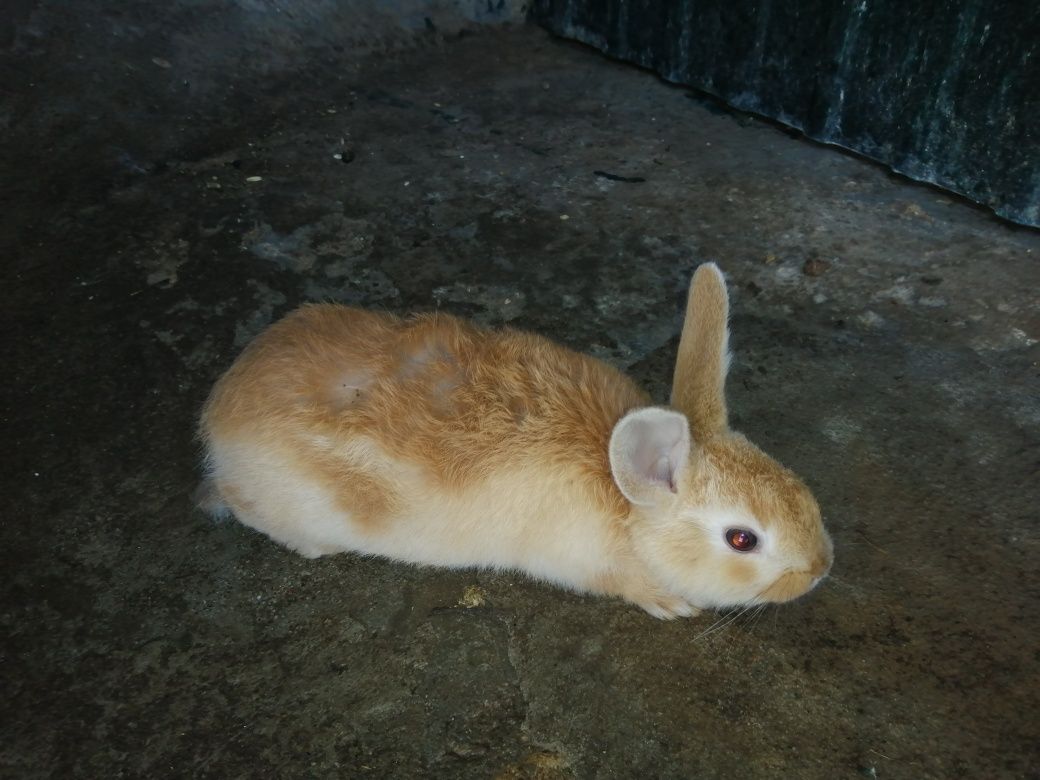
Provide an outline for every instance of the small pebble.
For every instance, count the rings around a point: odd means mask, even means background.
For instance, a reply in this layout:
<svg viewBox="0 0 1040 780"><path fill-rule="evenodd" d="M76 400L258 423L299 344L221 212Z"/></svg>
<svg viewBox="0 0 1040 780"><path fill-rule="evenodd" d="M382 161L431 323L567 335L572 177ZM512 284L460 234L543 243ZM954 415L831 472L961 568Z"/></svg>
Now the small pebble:
<svg viewBox="0 0 1040 780"><path fill-rule="evenodd" d="M919 206L913 203L906 203L902 210L902 215L910 217L928 219L927 213Z"/></svg>
<svg viewBox="0 0 1040 780"><path fill-rule="evenodd" d="M486 593L480 587L473 585L465 586L462 596L456 604L467 609L484 606L486 602Z"/></svg>
<svg viewBox="0 0 1040 780"><path fill-rule="evenodd" d="M885 324L885 320L878 314L870 310L866 310L856 318L861 326L872 329L879 328Z"/></svg>
<svg viewBox="0 0 1040 780"><path fill-rule="evenodd" d="M803 266L802 271L806 276L815 277L821 276L831 267L828 261L818 258L809 258Z"/></svg>
<svg viewBox="0 0 1040 780"><path fill-rule="evenodd" d="M260 176L251 176L246 178L246 181L249 182L253 183L254 182L258 182L262 181L262 177Z"/></svg>

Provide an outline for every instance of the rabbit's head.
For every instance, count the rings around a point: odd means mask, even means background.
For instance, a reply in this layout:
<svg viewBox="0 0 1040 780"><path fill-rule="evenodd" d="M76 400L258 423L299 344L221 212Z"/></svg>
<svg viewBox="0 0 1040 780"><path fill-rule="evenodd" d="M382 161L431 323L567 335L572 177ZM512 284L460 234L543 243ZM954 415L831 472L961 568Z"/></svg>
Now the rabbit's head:
<svg viewBox="0 0 1040 780"><path fill-rule="evenodd" d="M814 587L830 569L834 552L815 499L800 479L728 426L724 386L728 362L728 300L724 279L715 264L704 264L694 274L673 383L671 409L648 407L630 412L616 424L610 440L610 463L616 484L633 506L633 536L639 556L668 589L699 607L726 607L792 600Z"/></svg>

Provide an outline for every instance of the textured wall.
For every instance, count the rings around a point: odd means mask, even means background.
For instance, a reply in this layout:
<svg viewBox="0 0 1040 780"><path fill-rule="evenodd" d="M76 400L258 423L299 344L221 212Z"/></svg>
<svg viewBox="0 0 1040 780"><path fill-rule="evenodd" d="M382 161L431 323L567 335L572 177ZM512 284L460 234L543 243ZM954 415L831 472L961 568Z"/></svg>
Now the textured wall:
<svg viewBox="0 0 1040 780"><path fill-rule="evenodd" d="M1040 227L1040 3L973 0L926 0L910 4L897 0L786 0L534 0L533 18L558 34L583 41L611 55L653 69L665 77L715 94L736 108L759 113L804 131L811 138L843 146L885 163L900 173L956 191L1015 221Z"/></svg>

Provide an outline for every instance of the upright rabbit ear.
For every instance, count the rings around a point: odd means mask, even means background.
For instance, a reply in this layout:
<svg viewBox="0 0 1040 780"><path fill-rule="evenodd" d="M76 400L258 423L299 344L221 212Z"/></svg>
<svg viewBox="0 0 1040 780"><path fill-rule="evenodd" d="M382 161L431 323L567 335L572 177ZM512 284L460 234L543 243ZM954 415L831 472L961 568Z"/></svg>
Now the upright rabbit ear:
<svg viewBox="0 0 1040 780"><path fill-rule="evenodd" d="M679 413L661 408L647 407L629 413L614 426L609 445L609 459L614 480L626 498L634 504L646 506L661 505L677 493L678 474L688 463L690 448L689 422Z"/></svg>
<svg viewBox="0 0 1040 780"><path fill-rule="evenodd" d="M724 390L725 380L730 360L728 349L728 297L724 277L715 263L705 263L697 268L691 284L672 386L671 405L688 416L694 438L698 440L709 437L727 429L728 421Z"/></svg>

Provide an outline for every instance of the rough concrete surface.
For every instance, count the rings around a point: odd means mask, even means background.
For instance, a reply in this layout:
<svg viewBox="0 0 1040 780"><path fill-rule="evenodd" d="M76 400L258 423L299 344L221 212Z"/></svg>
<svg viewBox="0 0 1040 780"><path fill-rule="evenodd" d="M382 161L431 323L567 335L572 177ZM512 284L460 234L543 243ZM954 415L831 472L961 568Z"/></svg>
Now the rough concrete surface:
<svg viewBox="0 0 1040 780"><path fill-rule="evenodd" d="M1040 239L939 192L891 177L869 163L808 143L525 25L421 31L414 40L341 50L307 37L280 49L276 68L262 59L220 60L227 18L201 4L143 5L17 4L16 32L4 42L3 124L3 461L0 774L6 777L867 778L1036 777L1038 766L1038 466L1040 462ZM193 420L212 382L254 333L304 300L332 299L397 311L435 308L534 330L624 367L664 401L689 273L707 259L726 269L734 301L730 396L734 425L805 477L817 493L837 546L834 574L808 598L758 614L660 622L621 602L577 596L511 574L423 569L345 555L305 561L235 523L214 524L192 508L198 469Z"/></svg>

